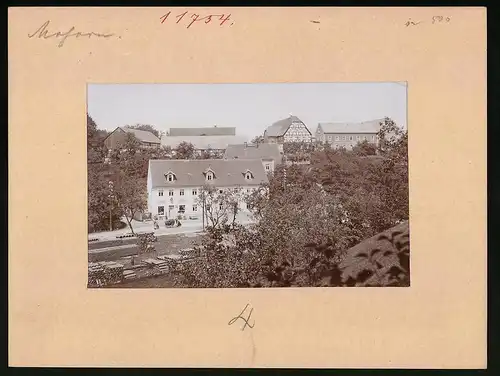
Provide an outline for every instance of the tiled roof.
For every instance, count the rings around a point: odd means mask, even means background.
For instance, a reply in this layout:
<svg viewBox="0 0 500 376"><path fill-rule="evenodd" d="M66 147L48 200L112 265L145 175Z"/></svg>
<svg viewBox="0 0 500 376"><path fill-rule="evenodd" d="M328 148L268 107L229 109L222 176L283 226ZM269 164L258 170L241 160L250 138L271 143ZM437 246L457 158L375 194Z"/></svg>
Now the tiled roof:
<svg viewBox="0 0 500 376"><path fill-rule="evenodd" d="M162 137L161 141L162 145L166 146L170 146L172 148L176 148L183 141L191 143L196 147L194 148L200 150L213 149L225 149L229 144L242 143L248 141L245 137L233 135L219 136L169 136L171 135Z"/></svg>
<svg viewBox="0 0 500 376"><path fill-rule="evenodd" d="M324 133L377 133L380 128L380 123L384 121L384 119L376 119L376 120L354 123L319 123L318 127L321 127Z"/></svg>
<svg viewBox="0 0 500 376"><path fill-rule="evenodd" d="M381 240L379 237L383 235L389 238L395 237L396 241L395 243L409 241L409 223L407 220L385 231L365 240L353 247L345 251L345 258L340 262L339 266L343 271L342 276L345 281L349 276L355 278L360 272L366 268L370 269L370 261L365 258L360 258L358 255L362 253L368 254L377 248L383 251L378 253L376 260L379 261L386 270L394 265L398 265L398 258L394 255L379 258L387 251L394 251L395 249L391 243L386 240Z"/></svg>
<svg viewBox="0 0 500 376"><path fill-rule="evenodd" d="M242 160L244 159L228 160L221 159L217 160L149 160L149 171L152 187L178 187L195 186L200 187L207 183L205 177L205 173L209 168L215 173L215 180L211 181L213 185L217 187L232 186L258 185L262 183L268 182L267 175L262 164L262 160ZM173 182L168 182L165 176L170 171L175 174L176 180ZM254 177L251 181L245 180L245 171L250 170Z"/></svg>
<svg viewBox="0 0 500 376"><path fill-rule="evenodd" d="M236 127L215 127L184 128L170 128L169 136L232 136L236 135Z"/></svg>
<svg viewBox="0 0 500 376"><path fill-rule="evenodd" d="M289 116L288 118L280 120L274 123L266 129L266 136L271 137L276 137L283 136L287 130L293 122L302 122L298 117L294 116Z"/></svg>
<svg viewBox="0 0 500 376"><path fill-rule="evenodd" d="M282 161L282 155L279 148L277 144L262 143L254 145L246 144L228 145L225 153L224 158L231 159L237 158L240 159L271 159L278 163Z"/></svg>
<svg viewBox="0 0 500 376"><path fill-rule="evenodd" d="M128 128L129 127L121 127L121 129L128 133L132 133L139 141L143 142L159 144L161 140L152 133L148 131L141 130Z"/></svg>

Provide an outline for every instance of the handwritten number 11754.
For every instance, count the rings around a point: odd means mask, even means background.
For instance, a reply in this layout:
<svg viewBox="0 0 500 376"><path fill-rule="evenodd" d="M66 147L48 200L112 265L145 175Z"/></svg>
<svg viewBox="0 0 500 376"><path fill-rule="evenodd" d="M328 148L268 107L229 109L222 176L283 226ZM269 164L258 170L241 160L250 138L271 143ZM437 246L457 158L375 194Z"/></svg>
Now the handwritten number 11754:
<svg viewBox="0 0 500 376"><path fill-rule="evenodd" d="M220 26L223 26L227 22L232 20L230 18L231 14L227 15L222 14L220 15L210 15L202 17L198 14L193 14L189 17L187 17L187 20L192 20L188 23L187 28L190 28L194 23L202 21L206 24L210 23L213 18L217 19L217 16L220 22ZM187 16L188 12L187 11L182 13L175 16L175 23L178 24ZM170 11L164 15L160 19L162 24L171 16L172 12ZM234 25L232 21L228 26Z"/></svg>

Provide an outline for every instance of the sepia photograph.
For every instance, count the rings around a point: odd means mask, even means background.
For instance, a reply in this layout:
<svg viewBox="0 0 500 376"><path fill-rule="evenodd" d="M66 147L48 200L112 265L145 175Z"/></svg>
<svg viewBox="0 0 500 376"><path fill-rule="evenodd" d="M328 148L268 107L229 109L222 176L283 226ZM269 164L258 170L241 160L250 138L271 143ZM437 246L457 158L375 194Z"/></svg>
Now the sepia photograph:
<svg viewBox="0 0 500 376"><path fill-rule="evenodd" d="M190 84L87 84L88 254L88 288L245 288L294 287L410 287L407 82L340 82L334 83Z"/></svg>

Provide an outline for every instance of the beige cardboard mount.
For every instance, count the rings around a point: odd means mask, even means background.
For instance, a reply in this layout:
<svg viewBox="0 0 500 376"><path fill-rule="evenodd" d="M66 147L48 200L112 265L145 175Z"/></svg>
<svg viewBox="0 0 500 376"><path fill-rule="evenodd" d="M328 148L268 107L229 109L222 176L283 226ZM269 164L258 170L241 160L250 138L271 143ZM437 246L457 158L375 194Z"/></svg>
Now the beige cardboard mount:
<svg viewBox="0 0 500 376"><path fill-rule="evenodd" d="M9 8L9 17L9 341L10 366L269 367L327 367L482 368L486 366L486 14L485 8L67 8ZM406 81L408 85L408 107L412 286L408 288L199 289L87 289L86 87L88 83L142 83L341 82ZM231 23L197 21L189 29L186 22L175 23L171 17L186 11L201 15L230 14ZM254 309L255 328L243 330L227 323L249 303ZM58 48L61 37L39 38L43 31L30 38L48 20L46 37L55 32L92 32L114 36L71 36ZM160 18L170 10L173 14L162 24Z"/></svg>

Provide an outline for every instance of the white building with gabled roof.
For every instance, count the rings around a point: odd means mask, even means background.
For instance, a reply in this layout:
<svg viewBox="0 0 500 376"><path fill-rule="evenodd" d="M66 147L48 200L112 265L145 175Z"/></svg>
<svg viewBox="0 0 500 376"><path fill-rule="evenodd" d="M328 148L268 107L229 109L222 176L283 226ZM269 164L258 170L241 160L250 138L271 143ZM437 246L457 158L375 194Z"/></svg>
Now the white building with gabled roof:
<svg viewBox="0 0 500 376"><path fill-rule="evenodd" d="M201 208L198 202L198 196L205 185L213 186L222 193L226 190L241 193L242 197L255 191L263 184L268 182L267 175L261 160L255 159L251 160L247 159L225 160L149 160L147 184L148 198L148 211L160 219L173 218L180 214L189 216L194 215L201 215ZM239 210L249 210L246 203L243 199L239 204Z"/></svg>

